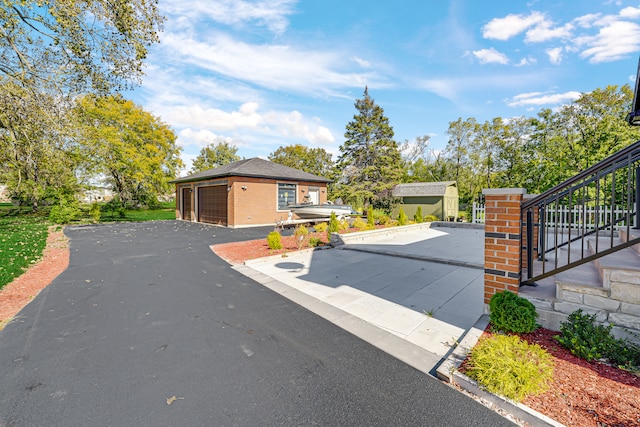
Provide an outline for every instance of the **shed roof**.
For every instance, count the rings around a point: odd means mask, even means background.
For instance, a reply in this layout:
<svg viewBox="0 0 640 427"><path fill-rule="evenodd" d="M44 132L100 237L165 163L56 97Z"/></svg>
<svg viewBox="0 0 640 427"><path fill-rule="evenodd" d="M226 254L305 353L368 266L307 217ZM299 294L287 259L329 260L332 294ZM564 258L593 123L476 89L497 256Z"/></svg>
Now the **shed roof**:
<svg viewBox="0 0 640 427"><path fill-rule="evenodd" d="M329 179L259 158L251 158L231 163L226 165L204 171L199 172L171 181L171 183L179 183L200 181L209 179L233 176L237 176L286 180L318 182L332 182Z"/></svg>
<svg viewBox="0 0 640 427"><path fill-rule="evenodd" d="M393 189L392 194L396 197L413 197L436 196L444 196L448 187L452 186L456 186L456 181L445 181L441 182L424 182L401 184L397 184Z"/></svg>

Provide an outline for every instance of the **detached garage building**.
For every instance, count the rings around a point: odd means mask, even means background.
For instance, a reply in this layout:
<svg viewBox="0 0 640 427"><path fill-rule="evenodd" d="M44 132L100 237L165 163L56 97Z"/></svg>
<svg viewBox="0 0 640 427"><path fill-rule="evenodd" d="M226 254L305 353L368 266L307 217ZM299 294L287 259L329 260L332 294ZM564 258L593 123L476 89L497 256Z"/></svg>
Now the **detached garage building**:
<svg viewBox="0 0 640 427"><path fill-rule="evenodd" d="M440 220L444 220L456 218L458 214L459 199L456 181L445 181L443 182L427 182L399 184L394 187L392 192L393 196L401 198L401 206L409 218L413 217L417 210L418 206L422 206L422 212L424 216L430 215L434 215Z"/></svg>
<svg viewBox="0 0 640 427"><path fill-rule="evenodd" d="M287 219L289 212L288 205L303 202L322 203L327 201L327 185L331 180L259 158L251 158L197 173L172 181L176 186L176 219L222 225L232 227L242 227L272 225L278 220Z"/></svg>

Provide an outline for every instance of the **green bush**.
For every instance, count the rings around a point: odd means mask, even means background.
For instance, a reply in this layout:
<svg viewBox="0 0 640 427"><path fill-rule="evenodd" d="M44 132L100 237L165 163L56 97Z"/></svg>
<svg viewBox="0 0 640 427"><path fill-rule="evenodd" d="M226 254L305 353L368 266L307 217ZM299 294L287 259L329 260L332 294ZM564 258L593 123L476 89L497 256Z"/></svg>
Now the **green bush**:
<svg viewBox="0 0 640 427"><path fill-rule="evenodd" d="M361 217L357 217L353 222L352 226L360 231L363 231L367 229L367 222L364 221Z"/></svg>
<svg viewBox="0 0 640 427"><path fill-rule="evenodd" d="M312 247L317 247L322 245L325 243L320 238L312 236L309 240L309 245Z"/></svg>
<svg viewBox="0 0 640 427"><path fill-rule="evenodd" d="M415 214L414 215L414 221L417 223L422 223L423 221L423 217L422 210L421 206L418 206L418 207Z"/></svg>
<svg viewBox="0 0 640 427"><path fill-rule="evenodd" d="M561 345L571 351L571 353L588 361L604 358L608 359L611 363L628 369L637 370L640 366L640 347L623 339L617 339L611 335L612 325L605 326L596 324L594 315L585 314L579 309L570 314L566 322L561 323L560 335L555 338Z"/></svg>
<svg viewBox="0 0 640 427"><path fill-rule="evenodd" d="M349 222L345 219L344 218L339 221L338 222L338 227L339 231L344 231L349 229L350 227Z"/></svg>
<svg viewBox="0 0 640 427"><path fill-rule="evenodd" d="M294 231L294 235L296 242L298 246L298 250L301 250L304 245L305 245L308 234L308 229L303 225L301 224L296 227Z"/></svg>
<svg viewBox="0 0 640 427"><path fill-rule="evenodd" d="M314 227L315 231L318 232L323 233L327 231L329 225L325 222L324 222L314 225Z"/></svg>
<svg viewBox="0 0 640 427"><path fill-rule="evenodd" d="M544 393L549 388L553 375L553 364L551 356L540 346L536 344L530 344L515 335L497 335L482 340L473 348L470 354L467 367L467 374L490 392L501 395L515 401L520 401L528 395Z"/></svg>
<svg viewBox="0 0 640 427"><path fill-rule="evenodd" d="M282 249L281 236L279 232L275 231L268 233L267 240L269 249L275 250Z"/></svg>
<svg viewBox="0 0 640 427"><path fill-rule="evenodd" d="M381 214L383 215L378 216L377 220L380 225L385 225L389 224L391 220L389 216L385 214Z"/></svg>
<svg viewBox="0 0 640 427"><path fill-rule="evenodd" d="M408 221L408 218L402 208L399 209L398 221L398 225L401 226L406 225Z"/></svg>
<svg viewBox="0 0 640 427"><path fill-rule="evenodd" d="M335 212L331 212L330 219L327 232L327 239L330 243L331 239L331 234L339 232L339 223L336 216Z"/></svg>
<svg viewBox="0 0 640 427"><path fill-rule="evenodd" d="M499 292L493 295L489 303L490 313L490 321L494 329L510 333L528 333L534 331L539 326L535 323L538 315L532 303L526 299L519 296L509 291Z"/></svg>
<svg viewBox="0 0 640 427"><path fill-rule="evenodd" d="M49 214L49 220L54 223L59 224L66 224L81 217L82 213L79 202L72 196L68 195L65 195L60 197L58 204L53 206L52 207Z"/></svg>
<svg viewBox="0 0 640 427"><path fill-rule="evenodd" d="M430 214L431 215L427 215L423 217L424 222L431 222L438 221L438 217Z"/></svg>
<svg viewBox="0 0 640 427"><path fill-rule="evenodd" d="M100 206L97 202L93 202L95 203L92 203L89 209L89 214L95 222L99 222L101 217L101 210Z"/></svg>
<svg viewBox="0 0 640 427"><path fill-rule="evenodd" d="M375 229L375 217L374 210L371 208L370 208L367 214L367 229L371 230L374 229Z"/></svg>

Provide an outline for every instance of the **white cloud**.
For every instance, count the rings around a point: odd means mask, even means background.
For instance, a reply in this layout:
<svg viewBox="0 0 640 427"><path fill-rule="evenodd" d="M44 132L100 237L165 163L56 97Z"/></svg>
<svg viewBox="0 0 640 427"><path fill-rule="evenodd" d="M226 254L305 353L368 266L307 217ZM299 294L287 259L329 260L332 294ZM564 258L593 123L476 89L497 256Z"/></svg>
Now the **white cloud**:
<svg viewBox="0 0 640 427"><path fill-rule="evenodd" d="M591 63L609 62L624 58L626 55L640 51L640 25L631 22L621 21L615 21L601 28L596 36L585 36L576 40L577 45L586 47L580 54L581 57L588 58Z"/></svg>
<svg viewBox="0 0 640 427"><path fill-rule="evenodd" d="M170 22L184 28L193 28L196 22L200 22L207 19L227 25L242 25L250 23L265 27L270 31L277 34L283 33L288 27L288 16L294 13L294 7L298 0L265 0L257 1L235 0L218 0L214 1L194 0L189 1L179 0L165 0L160 3L163 12L169 15L175 15L177 19Z"/></svg>
<svg viewBox="0 0 640 427"><path fill-rule="evenodd" d="M549 59L552 64L557 65L561 63L563 58L562 54L563 50L562 47L557 47L555 48L551 48L546 50L547 56L548 54Z"/></svg>
<svg viewBox="0 0 640 427"><path fill-rule="evenodd" d="M200 148L203 148L212 144L217 144L221 142L227 142L231 145L234 145L232 138L217 135L209 130L205 129L195 130L195 131L190 128L185 128L178 133L178 144L181 146L194 145Z"/></svg>
<svg viewBox="0 0 640 427"><path fill-rule="evenodd" d="M572 91L571 91L560 94L552 94L537 92L528 93L517 95L507 102L507 105L511 107L533 106L548 105L554 105L567 103L576 100L581 96L581 92Z"/></svg>
<svg viewBox="0 0 640 427"><path fill-rule="evenodd" d="M590 28L594 26L595 24L601 20L602 14L598 13L592 13L594 14L590 14L584 15L573 20L577 25L583 28Z"/></svg>
<svg viewBox="0 0 640 427"><path fill-rule="evenodd" d="M371 63L357 56L355 56L351 58L351 59L363 68L369 68L371 67Z"/></svg>
<svg viewBox="0 0 640 427"><path fill-rule="evenodd" d="M626 7L620 11L620 17L632 19L636 19L640 18L640 8L630 7Z"/></svg>
<svg viewBox="0 0 640 427"><path fill-rule="evenodd" d="M535 64L537 61L534 57L530 56L523 58L515 65L518 67L526 66Z"/></svg>
<svg viewBox="0 0 640 427"><path fill-rule="evenodd" d="M523 15L510 14L503 18L495 18L493 19L483 27L483 37L488 39L507 40L514 36L523 32L532 27L545 21L545 15L539 12L534 11L527 16Z"/></svg>
<svg viewBox="0 0 640 427"><path fill-rule="evenodd" d="M219 34L213 36L208 40L197 40L185 34L171 33L163 38L162 46L171 51L169 55L180 59L186 66L199 68L204 72L213 72L233 79L259 85L274 90L290 90L308 94L321 95L332 95L335 88L372 86L381 87L386 85L375 72L358 73L338 70L344 63L344 59L338 52L302 50L288 45L254 45L238 41L227 35Z"/></svg>
<svg viewBox="0 0 640 427"><path fill-rule="evenodd" d="M526 32L525 42L543 42L554 39L561 38L566 38L570 37L574 26L571 24L566 24L560 27L552 28L552 22L544 21L532 28Z"/></svg>
<svg viewBox="0 0 640 427"><path fill-rule="evenodd" d="M319 119L309 119L297 111L286 112L274 111L260 112L258 103L250 102L242 105L235 111L229 112L214 108L204 108L200 105L184 106L175 106L170 109L171 113L169 118L173 124L184 129L179 132L180 145L195 145L203 147L222 138L226 140L232 140L241 145L235 138L231 139L227 136L220 136L220 132L227 133L242 134L247 132L253 135L262 135L282 137L305 141L311 144L332 144L336 139L328 128L321 125Z"/></svg>
<svg viewBox="0 0 640 427"><path fill-rule="evenodd" d="M472 52L474 56L478 59L481 64L493 63L506 64L509 62L508 58L502 53L498 51L494 48L484 49Z"/></svg>

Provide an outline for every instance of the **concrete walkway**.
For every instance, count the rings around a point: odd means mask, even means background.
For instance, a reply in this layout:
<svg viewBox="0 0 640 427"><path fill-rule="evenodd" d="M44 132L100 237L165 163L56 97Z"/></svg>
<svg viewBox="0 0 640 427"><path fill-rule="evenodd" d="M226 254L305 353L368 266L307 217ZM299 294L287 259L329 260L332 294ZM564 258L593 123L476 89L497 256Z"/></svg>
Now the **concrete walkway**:
<svg viewBox="0 0 640 427"><path fill-rule="evenodd" d="M235 268L246 275L420 370L433 374L437 366L450 352L483 313L483 228L456 227L452 224L446 227L417 228L402 232L380 236L374 234L334 249L324 250L309 250L283 256L263 258Z"/></svg>

